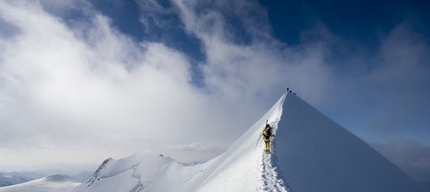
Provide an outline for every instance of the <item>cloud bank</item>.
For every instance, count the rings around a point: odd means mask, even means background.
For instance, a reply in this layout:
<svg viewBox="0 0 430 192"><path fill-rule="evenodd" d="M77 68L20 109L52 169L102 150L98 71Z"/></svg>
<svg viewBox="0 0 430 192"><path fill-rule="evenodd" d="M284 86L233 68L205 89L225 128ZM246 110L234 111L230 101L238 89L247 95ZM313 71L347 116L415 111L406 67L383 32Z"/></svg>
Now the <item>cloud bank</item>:
<svg viewBox="0 0 430 192"><path fill-rule="evenodd" d="M387 158L391 160L395 164L411 176L416 180L420 182L428 182L430 179L430 148L414 141L405 139L395 139L397 140L392 140L386 143L374 143L371 145Z"/></svg>
<svg viewBox="0 0 430 192"><path fill-rule="evenodd" d="M79 162L100 161L108 156L122 157L140 150L195 151L206 151L205 155L179 153L175 158L186 160L209 157L218 154L239 136L273 104L288 86L297 92L303 98L363 135L392 124L382 113L393 108L402 108L392 116L410 118L404 114L412 113L429 92L425 87L429 81L427 59L424 53L428 51L428 43L404 25L400 25L382 39L382 46L376 57L360 57L354 55L342 61L349 62L345 70L338 71L339 67L331 57L336 54L330 47L337 45L345 46L345 50L350 49L321 25L312 31L303 33L303 44L296 46L289 46L272 38L266 11L255 1L190 1L174 0L167 6L158 1L136 1L141 11L140 21L147 33L161 33L170 41L158 41L153 38L137 41L119 30L108 16L101 13L86 1L66 1L54 4L49 0L31 2L25 1L0 1L0 152L8 158L0 160L0 164L18 164L30 162L22 157L26 152L31 151L33 163L68 161ZM182 30L183 35L196 40L203 58L196 59L184 51L174 47L169 33L162 29ZM355 115L360 118L372 110L375 121L354 122L340 110L353 110L359 111ZM374 68L363 67L360 63L375 62ZM412 105L400 106L399 101L406 98ZM407 88L410 83L419 87L398 91L397 87ZM417 122L428 125L427 121L418 117ZM384 122L389 124L381 126L375 124ZM425 113L429 108L419 108ZM364 128L359 125L366 125L371 131ZM396 132L406 128L400 126Z"/></svg>
<svg viewBox="0 0 430 192"><path fill-rule="evenodd" d="M6 1L1 3L1 17L10 30L3 32L7 38L1 38L1 113L1 146L5 148L33 148L37 149L74 147L78 148L102 146L107 147L131 148L135 150L170 145L204 141L225 146L241 133L249 124L249 119L257 117L261 111L262 104L250 105L256 99L251 97L243 102L235 87L228 87L235 93L221 92L215 89L224 89L222 84L207 83L208 87L212 84L214 88L200 89L191 84L190 64L186 56L160 43L146 42L134 42L111 26L109 18L95 12L90 14L90 20L85 23L79 23L72 26L66 24L60 19L46 12L38 2ZM2 163L14 162L13 159L5 158Z"/></svg>

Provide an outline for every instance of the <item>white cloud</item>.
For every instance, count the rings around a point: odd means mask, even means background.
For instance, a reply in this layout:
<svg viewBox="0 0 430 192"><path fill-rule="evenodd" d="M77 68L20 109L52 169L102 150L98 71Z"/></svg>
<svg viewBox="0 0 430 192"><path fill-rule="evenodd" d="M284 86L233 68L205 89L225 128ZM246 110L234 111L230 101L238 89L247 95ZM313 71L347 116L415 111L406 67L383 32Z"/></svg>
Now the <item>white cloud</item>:
<svg viewBox="0 0 430 192"><path fill-rule="evenodd" d="M430 71L428 54L429 50L428 38L423 36L412 27L408 21L399 24L386 34L381 35L380 41L381 43L372 56L359 53L354 54L355 58L348 58L345 62L345 70L340 71L343 74L336 75L333 87L336 97L331 98L331 108L340 111L344 110L349 112L338 116L336 120L341 120L344 125L367 139L371 141L377 141L382 139L401 138L412 138L429 145L428 138L422 136L428 133L427 125L430 123L425 114L429 113L430 101L429 103L430 94L429 85L430 79L428 75ZM363 56L362 58L356 58L359 54ZM350 63L358 63L358 65L353 65Z"/></svg>
<svg viewBox="0 0 430 192"><path fill-rule="evenodd" d="M280 89L285 89L287 84L297 88L310 102L319 104L330 83L331 75L331 69L324 63L325 55L324 51L325 47L321 44L308 44L297 47L288 47L271 38L266 13L255 1L217 1L212 9L207 9L208 4L213 5L206 1L186 1L176 0L176 4L180 11L181 17L187 30L200 38L203 42L207 59L202 66L204 74L205 82L209 88L226 95L230 98L240 99L259 96L269 96L274 93L280 94ZM223 13L231 10L233 17L237 17L244 26L236 26L242 29L245 36L250 35L253 39L247 44L234 44L236 36L232 37L228 25L228 20ZM262 21L246 17L257 13ZM238 12L237 7L243 8ZM253 102L258 98L253 98Z"/></svg>
<svg viewBox="0 0 430 192"><path fill-rule="evenodd" d="M316 28L317 33L327 40L307 42L294 47L289 47L271 38L266 11L254 1L217 1L213 8L207 1L187 1L175 0L175 8L158 6L147 15L142 17L143 24L165 13L180 14L185 31L201 40L206 59L197 65L202 71L203 88L192 84L192 66L187 55L161 43L147 42L135 42L112 26L110 19L96 12L91 8L84 10L89 21L67 25L65 21L49 13L36 2L18 1L0 1L0 16L8 26L16 26L17 30L10 30L11 36L0 36L0 149L0 157L11 150L22 151L39 149L44 155L49 156L49 146L59 149L70 147L74 150L52 150L59 155L73 154L84 159L99 161L107 157L149 149L173 152L172 150L213 151L205 155L186 154L204 159L219 153L216 149L224 149L239 136L273 104L288 86L313 105L326 107L329 103L340 108L345 104L347 110L355 110L356 104L368 103L368 99L379 99L393 92L384 92L375 98L361 89L376 90L382 85L395 86L403 81L397 77L406 71L409 77L417 77L407 81L413 83L425 78L426 71L416 72L423 68L419 65L424 59L420 55L428 50L427 45L418 43L418 49L408 41L398 41L399 37L409 36L400 28L386 39L380 54L381 68L358 72L342 71L342 75L336 74L326 58L334 53L330 52L330 41L337 41L325 27ZM233 31L225 12L243 23L239 32ZM61 10L76 6L73 2L67 1L73 5L59 4L55 10ZM21 158L20 154L13 154L5 163ZM241 33L251 38L245 41L237 40ZM97 151L87 158L89 152L79 153L80 148L86 151ZM410 69L406 62L414 62L414 69ZM416 60L405 59L415 53ZM356 59L360 64L368 60ZM394 67L383 63L397 63ZM56 157L50 156L48 161L54 161ZM43 6L47 6L49 1L42 1ZM251 17L256 12L259 19Z"/></svg>
<svg viewBox="0 0 430 192"><path fill-rule="evenodd" d="M191 84L190 65L186 56L162 44L146 42L136 43L113 28L108 18L95 13L89 24L68 26L61 20L49 14L36 2L28 3L24 1L14 2L0 2L1 17L10 24L18 27L20 31L11 38L3 38L0 43L2 48L0 71L2 81L0 93L1 125L1 146L6 150L11 147L17 150L26 150L39 151L26 148L30 146L42 149L52 146L61 148L65 146L81 149L92 147L96 152L91 157L106 157L106 150L96 150L102 146L109 148L116 146L121 149L131 149L154 148L182 143L204 141L210 145L224 146L239 136L268 106L246 95L257 89L247 90L246 81L253 80L249 75L236 77L221 84L212 83L217 89L202 90ZM230 49L224 43L210 51L227 48L242 57L244 61L249 61L248 56L253 54L252 50L243 51L233 45ZM70 149L50 154L43 152L47 159L52 160L58 155L70 153ZM211 57L214 62L222 63L234 61L236 56L227 56L227 60L216 58L224 55ZM13 160L21 158L18 154L9 154L7 162L19 162ZM210 77L217 81L221 81L232 74L218 78L215 73ZM233 72L239 76L240 70L232 68ZM205 74L209 75L213 69L207 68ZM249 69L251 73L258 74L258 70ZM218 89L223 90L222 94L218 94ZM113 150L115 154L122 150ZM85 158L84 154L76 155ZM239 94L241 90L247 91Z"/></svg>

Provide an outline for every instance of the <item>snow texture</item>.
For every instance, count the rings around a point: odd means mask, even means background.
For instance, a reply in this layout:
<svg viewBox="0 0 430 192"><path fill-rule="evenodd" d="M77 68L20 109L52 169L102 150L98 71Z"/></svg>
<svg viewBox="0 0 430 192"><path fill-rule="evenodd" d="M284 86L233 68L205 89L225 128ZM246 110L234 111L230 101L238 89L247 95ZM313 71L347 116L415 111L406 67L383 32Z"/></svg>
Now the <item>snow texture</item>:
<svg viewBox="0 0 430 192"><path fill-rule="evenodd" d="M109 159L105 160L90 178L79 186L69 185L71 192L85 192L128 191L132 192L195 191L209 192L230 191L262 191L303 192L354 192L358 191L375 192L387 191L392 192L409 192L420 191L418 185L398 168L383 157L361 140L328 118L294 94L284 94L274 106L238 139L221 155L204 163L189 165L181 164L168 157L151 153L139 153L129 157L117 160ZM272 142L272 154L266 154L263 149L262 139L256 143L267 119L274 129L275 137ZM0 192L10 192L11 190L0 188ZM68 191L64 188L57 191ZM49 181L61 182L54 179Z"/></svg>

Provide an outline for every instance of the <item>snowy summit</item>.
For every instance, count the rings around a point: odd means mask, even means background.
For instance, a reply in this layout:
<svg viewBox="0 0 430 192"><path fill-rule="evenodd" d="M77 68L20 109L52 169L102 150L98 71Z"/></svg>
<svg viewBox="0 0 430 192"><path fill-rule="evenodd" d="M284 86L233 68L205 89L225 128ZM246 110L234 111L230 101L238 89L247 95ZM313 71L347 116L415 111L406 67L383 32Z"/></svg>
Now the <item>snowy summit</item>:
<svg viewBox="0 0 430 192"><path fill-rule="evenodd" d="M79 185L74 184L66 185L52 185L52 190L57 186L61 186L58 191L65 191L65 186L69 186L69 191L80 192L133 191L131 192L147 191L254 191L319 192L323 191L334 192L379 192L383 191L396 192L409 192L420 191L419 186L407 175L364 142L324 115L294 94L287 93L280 98L278 102L223 153L219 156L204 163L192 165L185 165L165 156L151 153L141 153L125 158L116 160L110 159L105 160L90 178L85 182ZM275 136L271 143L271 154L264 153L264 143L258 139L266 120L271 124ZM19 191L19 186L0 188L0 192ZM37 185L32 184L33 191L37 191ZM22 191L28 185L22 184ZM61 179L57 182L66 182Z"/></svg>

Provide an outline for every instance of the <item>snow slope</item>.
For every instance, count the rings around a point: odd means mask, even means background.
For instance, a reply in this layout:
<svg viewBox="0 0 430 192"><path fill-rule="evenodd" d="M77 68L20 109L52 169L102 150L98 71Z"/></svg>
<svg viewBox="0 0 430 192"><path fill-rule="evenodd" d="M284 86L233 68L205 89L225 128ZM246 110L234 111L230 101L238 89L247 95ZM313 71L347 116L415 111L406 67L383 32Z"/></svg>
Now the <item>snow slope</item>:
<svg viewBox="0 0 430 192"><path fill-rule="evenodd" d="M418 185L404 173L361 140L328 118L295 95L290 93L281 97L275 105L237 140L221 155L207 162L193 165L184 165L168 157L152 153L139 153L126 158L115 160L109 158L103 162L90 179L78 186L71 185L58 191L90 192L123 191L135 192L140 191L201 191L205 192L232 191L260 191L329 192L346 191L351 192L360 191L373 192L420 191ZM267 155L263 151L262 141L256 142L267 118L272 125L276 136L272 145L272 154Z"/></svg>
<svg viewBox="0 0 430 192"><path fill-rule="evenodd" d="M283 96L275 105L225 152L219 156L205 163L193 165L185 165L177 162L167 157L151 153L140 153L127 158L116 160L109 159L105 161L96 172L93 177L86 182L74 189L74 191L89 191L93 192L118 191L212 191L216 192L221 191L286 191L283 181L278 178L275 168L271 166L270 156L263 155L261 145L256 146L257 139L262 127L265 123L266 119L273 123L275 129L282 113L282 106L285 96Z"/></svg>
<svg viewBox="0 0 430 192"><path fill-rule="evenodd" d="M67 176L61 175L53 175L49 176L38 179L24 183L0 188L0 192L67 192L69 191L80 184L81 183L74 182L72 178Z"/></svg>
<svg viewBox="0 0 430 192"><path fill-rule="evenodd" d="M283 109L282 120L279 124L274 143L275 152L274 165L278 167L278 172L292 191L307 192L323 191L374 192L405 192L420 191L419 185L393 164L360 139L349 132L298 97L293 94L289 94L283 105Z"/></svg>

